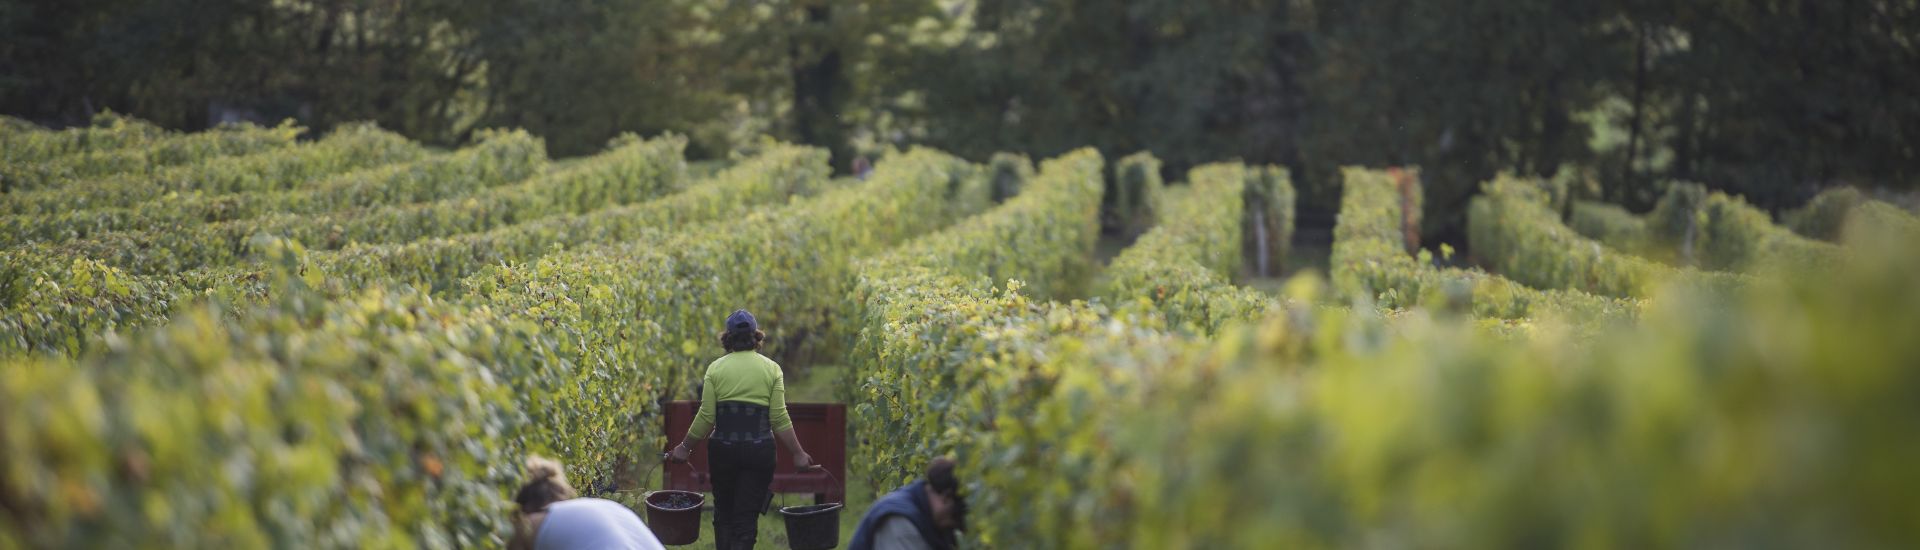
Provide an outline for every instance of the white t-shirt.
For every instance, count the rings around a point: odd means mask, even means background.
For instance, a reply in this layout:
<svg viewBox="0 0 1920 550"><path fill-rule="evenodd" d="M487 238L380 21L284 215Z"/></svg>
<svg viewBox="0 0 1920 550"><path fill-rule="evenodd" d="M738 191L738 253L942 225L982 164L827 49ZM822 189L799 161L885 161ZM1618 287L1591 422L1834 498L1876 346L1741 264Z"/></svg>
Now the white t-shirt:
<svg viewBox="0 0 1920 550"><path fill-rule="evenodd" d="M624 505L609 500L592 498L577 498L551 504L538 530L534 546L538 550L610 549L631 550L665 550L663 546L633 511Z"/></svg>

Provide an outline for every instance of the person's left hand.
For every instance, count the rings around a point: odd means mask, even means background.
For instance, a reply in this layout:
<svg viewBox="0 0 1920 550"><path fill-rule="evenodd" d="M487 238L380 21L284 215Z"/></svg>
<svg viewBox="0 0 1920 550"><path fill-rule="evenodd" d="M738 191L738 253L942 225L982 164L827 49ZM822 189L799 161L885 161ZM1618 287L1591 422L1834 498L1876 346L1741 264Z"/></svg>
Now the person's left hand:
<svg viewBox="0 0 1920 550"><path fill-rule="evenodd" d="M680 445L675 446L669 454L668 460L672 462L688 462L691 451L683 441Z"/></svg>

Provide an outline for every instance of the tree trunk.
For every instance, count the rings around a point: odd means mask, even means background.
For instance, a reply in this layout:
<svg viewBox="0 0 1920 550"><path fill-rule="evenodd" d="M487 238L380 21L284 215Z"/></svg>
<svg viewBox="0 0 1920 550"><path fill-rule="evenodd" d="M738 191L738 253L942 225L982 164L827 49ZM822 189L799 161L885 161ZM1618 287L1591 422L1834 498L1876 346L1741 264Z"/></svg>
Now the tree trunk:
<svg viewBox="0 0 1920 550"><path fill-rule="evenodd" d="M1628 184L1625 189L1638 189L1642 183L1636 165L1638 160L1645 106L1648 49L1646 32L1643 26L1635 25L1635 55L1634 80L1632 98L1632 113L1630 121L1628 150L1622 172L1622 177ZM1622 197L1616 197L1616 203Z"/></svg>
<svg viewBox="0 0 1920 550"><path fill-rule="evenodd" d="M1698 120L1698 98L1694 93L1689 92L1683 95L1677 122L1678 126L1674 162L1669 173L1676 178L1690 180L1695 178L1696 146L1700 124Z"/></svg>
<svg viewBox="0 0 1920 550"><path fill-rule="evenodd" d="M816 3L804 7L806 18L790 44L792 72L795 135L801 143L829 148L836 165L844 165L852 159L845 140L844 123L839 120L840 100L837 87L842 77L841 55L826 33L830 32L830 9L825 5Z"/></svg>

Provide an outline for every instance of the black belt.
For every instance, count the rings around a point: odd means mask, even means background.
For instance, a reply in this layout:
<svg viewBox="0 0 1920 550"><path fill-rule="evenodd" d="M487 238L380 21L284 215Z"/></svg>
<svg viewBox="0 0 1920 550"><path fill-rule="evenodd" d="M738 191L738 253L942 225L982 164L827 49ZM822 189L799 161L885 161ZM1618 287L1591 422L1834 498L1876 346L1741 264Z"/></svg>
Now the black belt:
<svg viewBox="0 0 1920 550"><path fill-rule="evenodd" d="M772 439L768 407L751 403L734 401L724 401L716 404L715 430L712 439L716 441L729 442L757 442Z"/></svg>

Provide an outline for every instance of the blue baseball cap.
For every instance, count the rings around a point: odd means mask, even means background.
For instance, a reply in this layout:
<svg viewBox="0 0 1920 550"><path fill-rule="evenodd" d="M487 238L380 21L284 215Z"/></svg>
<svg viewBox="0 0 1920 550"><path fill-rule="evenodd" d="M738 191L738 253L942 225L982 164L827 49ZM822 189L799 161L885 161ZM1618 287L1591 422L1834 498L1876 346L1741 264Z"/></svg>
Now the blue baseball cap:
<svg viewBox="0 0 1920 550"><path fill-rule="evenodd" d="M739 309L732 313L726 320L725 324L728 331L751 331L758 330L757 321L751 313L744 309Z"/></svg>

